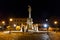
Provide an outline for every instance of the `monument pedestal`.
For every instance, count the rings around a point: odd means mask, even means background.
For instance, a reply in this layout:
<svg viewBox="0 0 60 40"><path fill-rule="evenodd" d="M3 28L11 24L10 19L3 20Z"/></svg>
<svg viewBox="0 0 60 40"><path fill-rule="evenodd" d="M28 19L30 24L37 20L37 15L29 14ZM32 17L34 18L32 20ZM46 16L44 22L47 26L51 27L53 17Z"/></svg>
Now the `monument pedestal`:
<svg viewBox="0 0 60 40"><path fill-rule="evenodd" d="M27 21L27 23L28 27L27 25L28 31L32 31L33 29L33 22L32 18L28 18Z"/></svg>

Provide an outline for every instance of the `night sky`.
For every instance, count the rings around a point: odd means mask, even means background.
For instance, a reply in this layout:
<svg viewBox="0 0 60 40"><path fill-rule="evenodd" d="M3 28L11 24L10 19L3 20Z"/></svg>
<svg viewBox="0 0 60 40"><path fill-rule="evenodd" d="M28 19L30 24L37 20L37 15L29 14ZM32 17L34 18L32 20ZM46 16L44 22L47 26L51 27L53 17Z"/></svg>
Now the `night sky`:
<svg viewBox="0 0 60 40"><path fill-rule="evenodd" d="M9 17L28 17L28 5L31 5L32 9L32 17L35 21L37 19L38 20L43 19L41 20L48 18L52 16L60 17L60 1L58 0L40 0L42 1L38 0L0 0L0 18L4 17L2 18Z"/></svg>

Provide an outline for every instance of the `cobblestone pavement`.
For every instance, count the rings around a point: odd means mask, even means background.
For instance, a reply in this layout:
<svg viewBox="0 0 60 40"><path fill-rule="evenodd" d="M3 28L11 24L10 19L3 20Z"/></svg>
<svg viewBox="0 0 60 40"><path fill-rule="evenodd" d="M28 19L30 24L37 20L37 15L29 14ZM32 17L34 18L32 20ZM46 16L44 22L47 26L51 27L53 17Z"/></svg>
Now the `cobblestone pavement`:
<svg viewBox="0 0 60 40"><path fill-rule="evenodd" d="M46 34L48 33L12 33L10 34L0 33L0 40L50 40L48 35Z"/></svg>

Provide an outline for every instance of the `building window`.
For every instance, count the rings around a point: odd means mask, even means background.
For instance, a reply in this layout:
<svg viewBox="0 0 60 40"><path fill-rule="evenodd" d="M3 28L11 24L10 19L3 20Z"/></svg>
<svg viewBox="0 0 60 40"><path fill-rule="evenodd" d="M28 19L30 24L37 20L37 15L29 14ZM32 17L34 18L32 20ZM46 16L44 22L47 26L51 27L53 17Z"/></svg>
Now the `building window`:
<svg viewBox="0 0 60 40"><path fill-rule="evenodd" d="M16 20L15 21L16 23Z"/></svg>
<svg viewBox="0 0 60 40"><path fill-rule="evenodd" d="M27 22L25 19L24 22Z"/></svg>
<svg viewBox="0 0 60 40"><path fill-rule="evenodd" d="M20 24L21 26L21 23Z"/></svg>
<svg viewBox="0 0 60 40"><path fill-rule="evenodd" d="M22 22L22 20L19 21Z"/></svg>
<svg viewBox="0 0 60 40"><path fill-rule="evenodd" d="M17 21L18 23L18 20Z"/></svg>

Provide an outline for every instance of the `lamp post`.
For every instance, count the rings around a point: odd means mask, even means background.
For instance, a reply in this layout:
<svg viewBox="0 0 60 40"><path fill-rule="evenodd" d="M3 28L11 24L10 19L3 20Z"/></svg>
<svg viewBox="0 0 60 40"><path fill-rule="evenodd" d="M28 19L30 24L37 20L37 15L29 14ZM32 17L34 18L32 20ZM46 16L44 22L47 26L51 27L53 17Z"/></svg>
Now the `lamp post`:
<svg viewBox="0 0 60 40"><path fill-rule="evenodd" d="M2 24L5 25L5 21L2 21Z"/></svg>
<svg viewBox="0 0 60 40"><path fill-rule="evenodd" d="M48 24L44 24L45 25L43 25L45 29L46 27L48 32Z"/></svg>
<svg viewBox="0 0 60 40"><path fill-rule="evenodd" d="M54 23L56 27L56 33L57 31L57 27L58 21L54 21Z"/></svg>
<svg viewBox="0 0 60 40"><path fill-rule="evenodd" d="M10 21L10 25L12 25L12 23L13 19L11 18L8 20Z"/></svg>
<svg viewBox="0 0 60 40"><path fill-rule="evenodd" d="M9 20L10 22L14 20L12 19L11 17Z"/></svg>
<svg viewBox="0 0 60 40"><path fill-rule="evenodd" d="M2 21L2 25L3 27L2 28L3 30L6 29L5 22L6 21Z"/></svg>
<svg viewBox="0 0 60 40"><path fill-rule="evenodd" d="M18 25L14 24L13 27L14 25L14 30L16 30L16 26Z"/></svg>
<svg viewBox="0 0 60 40"><path fill-rule="evenodd" d="M55 26L57 24L59 23L56 21L54 21Z"/></svg>
<svg viewBox="0 0 60 40"><path fill-rule="evenodd" d="M10 23L11 24L9 24L11 28L13 19L11 18L9 19ZM10 32L9 32L11 35L11 29L10 27Z"/></svg>
<svg viewBox="0 0 60 40"><path fill-rule="evenodd" d="M8 20L10 21L9 25L12 26L12 23L13 19L11 18Z"/></svg>
<svg viewBox="0 0 60 40"><path fill-rule="evenodd" d="M43 24L44 28L46 28L47 32L48 35L48 26L50 25L46 24Z"/></svg>

